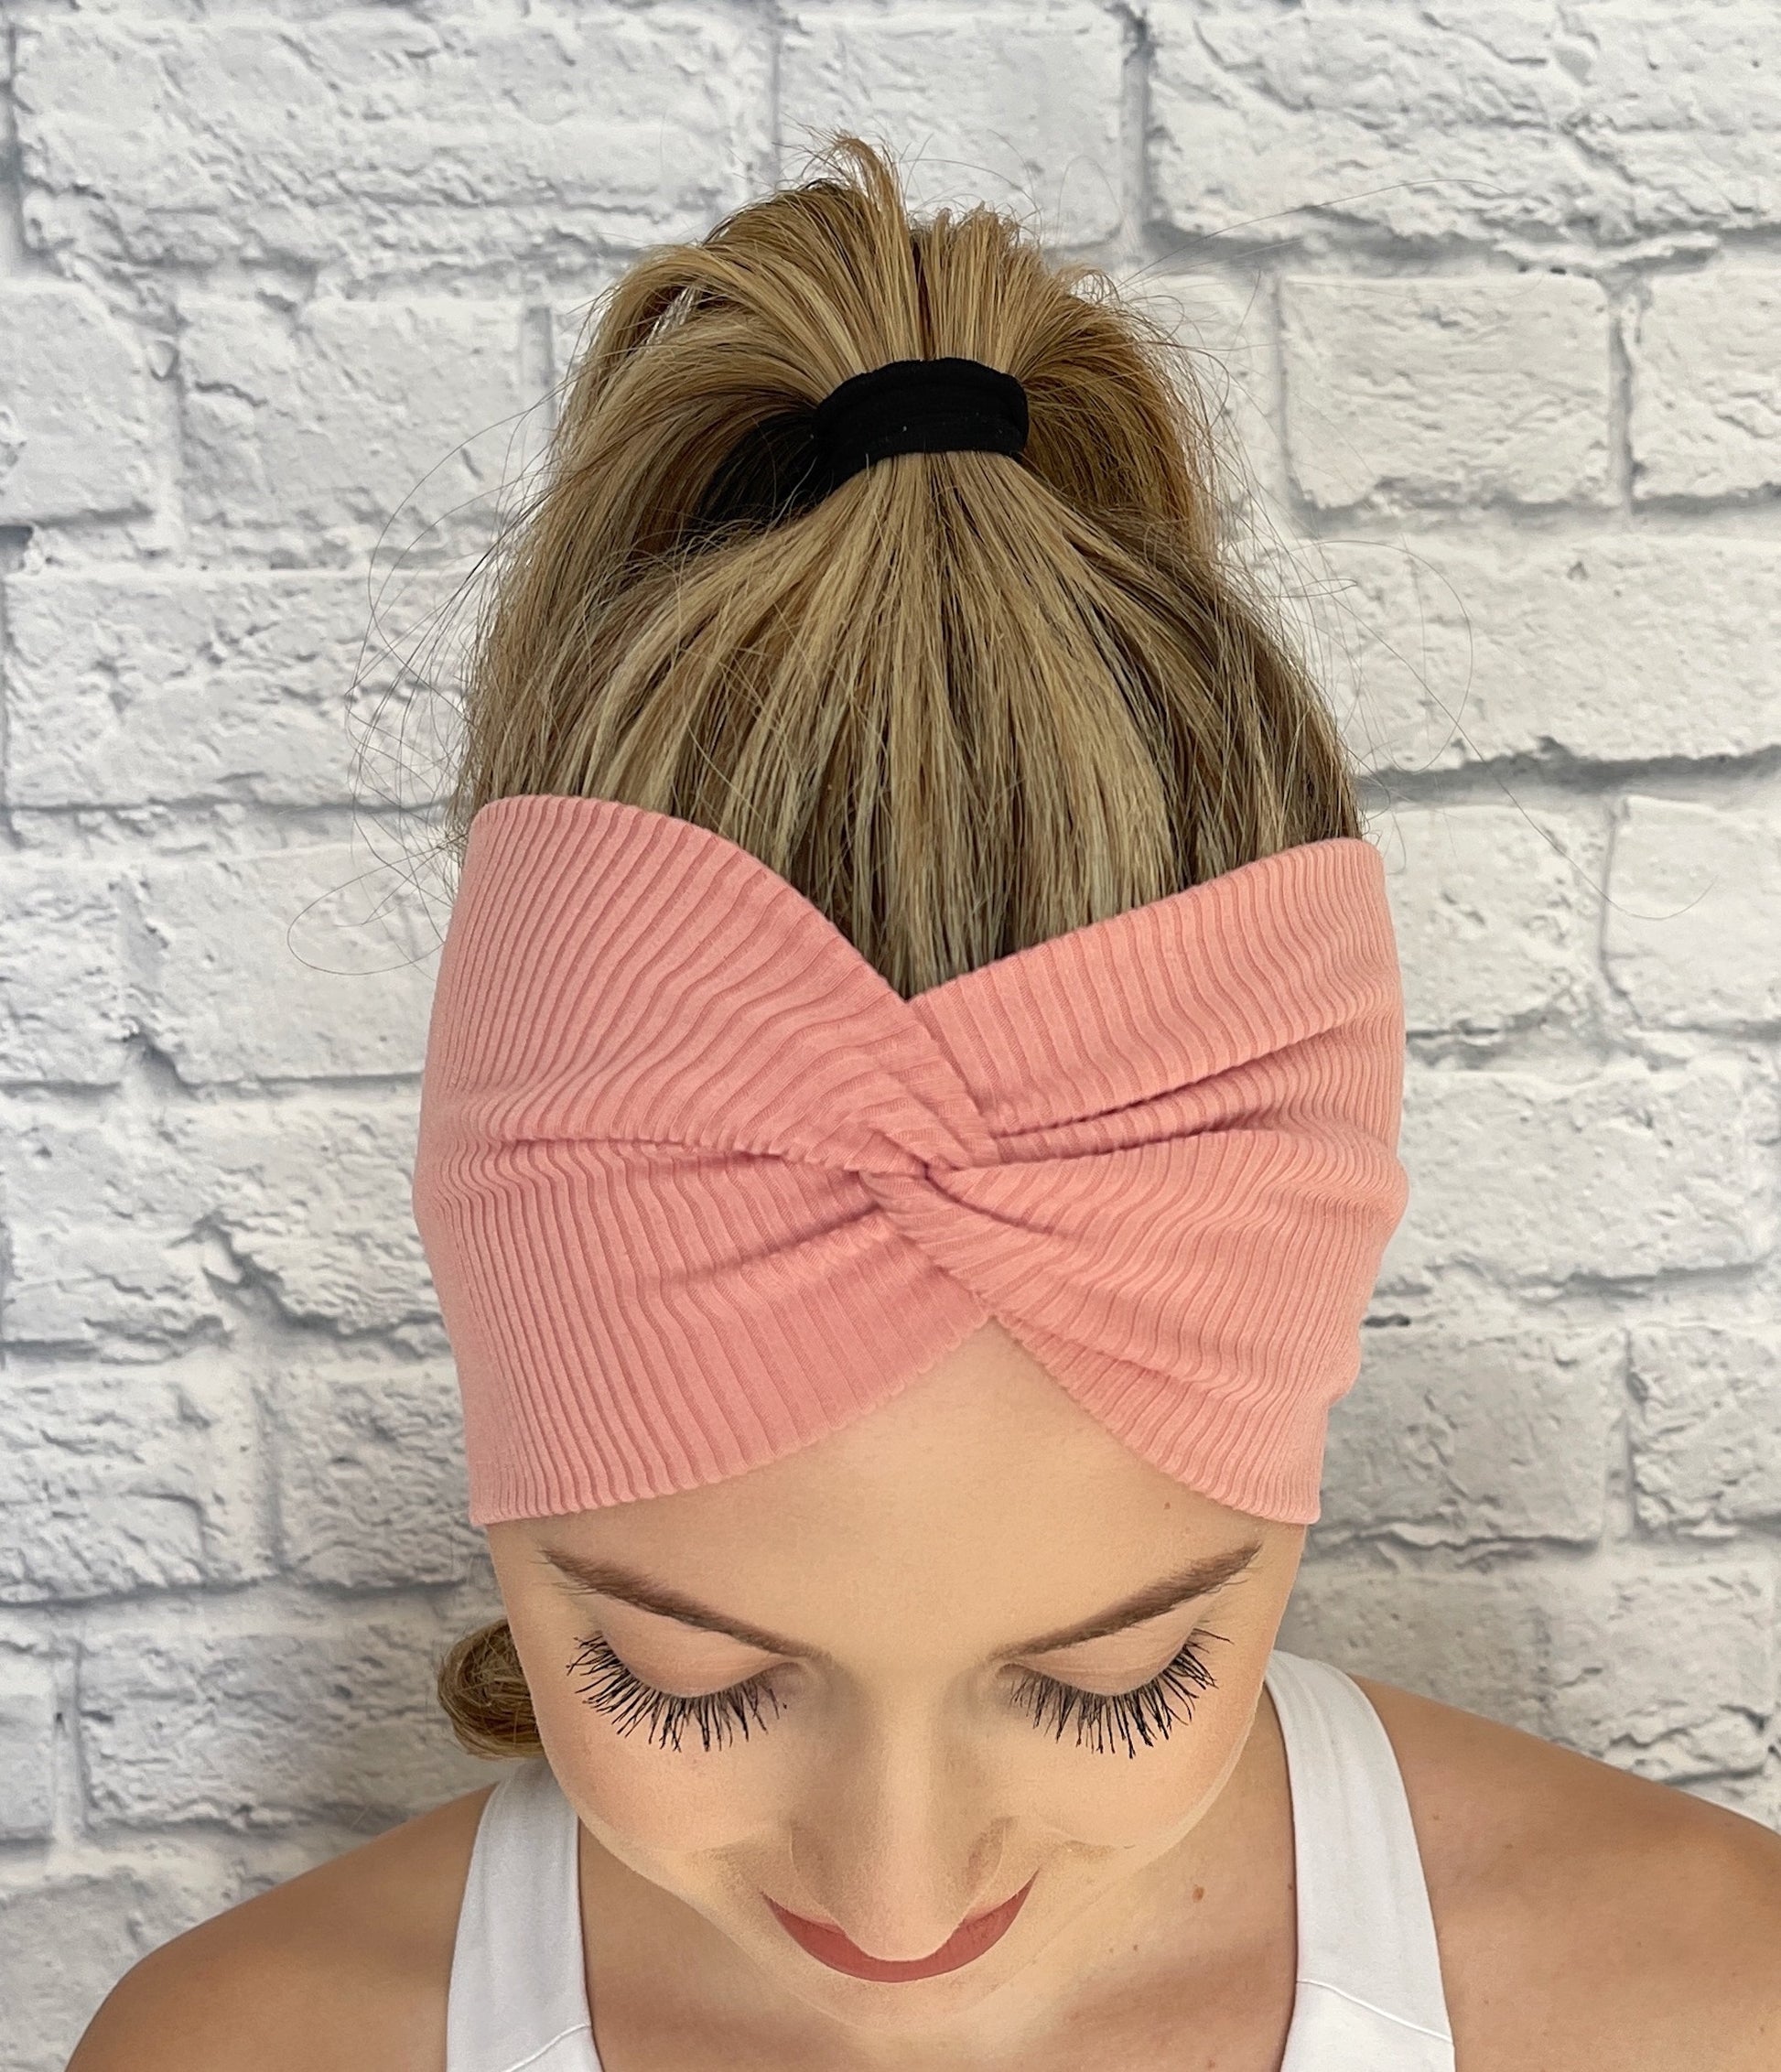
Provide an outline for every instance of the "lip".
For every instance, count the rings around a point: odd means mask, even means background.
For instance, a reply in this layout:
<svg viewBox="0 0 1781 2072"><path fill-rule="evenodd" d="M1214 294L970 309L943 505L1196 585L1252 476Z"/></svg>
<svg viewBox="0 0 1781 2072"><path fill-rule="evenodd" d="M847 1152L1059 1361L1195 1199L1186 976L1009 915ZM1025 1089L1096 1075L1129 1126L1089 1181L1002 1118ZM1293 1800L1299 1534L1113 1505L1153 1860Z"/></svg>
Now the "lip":
<svg viewBox="0 0 1781 2072"><path fill-rule="evenodd" d="M1034 1881L1031 1877L1026 1884L997 1907L963 1922L939 1948L923 1958L908 1960L880 1959L860 1949L837 1927L806 1920L768 1900L776 1919L803 1948L833 1969L874 1982L901 1982L935 1977L959 1969L976 1959L999 1940L1015 1919Z"/></svg>

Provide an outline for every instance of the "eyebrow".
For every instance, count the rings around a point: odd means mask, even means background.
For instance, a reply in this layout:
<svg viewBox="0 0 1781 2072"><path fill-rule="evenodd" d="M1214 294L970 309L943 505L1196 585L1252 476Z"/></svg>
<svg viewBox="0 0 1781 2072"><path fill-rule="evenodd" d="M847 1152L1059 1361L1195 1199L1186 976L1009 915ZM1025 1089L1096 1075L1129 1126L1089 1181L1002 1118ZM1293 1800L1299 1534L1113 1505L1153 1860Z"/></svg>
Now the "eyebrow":
<svg viewBox="0 0 1781 2072"><path fill-rule="evenodd" d="M729 1637L763 1652L831 1663L827 1653L723 1613L619 1563L585 1559L547 1548L541 1550L543 1559L578 1589L603 1595L696 1628ZM1088 1619L1052 1631L998 1652L997 1659L1051 1652L1121 1633L1224 1586L1248 1569L1263 1549L1257 1541L1194 1561Z"/></svg>

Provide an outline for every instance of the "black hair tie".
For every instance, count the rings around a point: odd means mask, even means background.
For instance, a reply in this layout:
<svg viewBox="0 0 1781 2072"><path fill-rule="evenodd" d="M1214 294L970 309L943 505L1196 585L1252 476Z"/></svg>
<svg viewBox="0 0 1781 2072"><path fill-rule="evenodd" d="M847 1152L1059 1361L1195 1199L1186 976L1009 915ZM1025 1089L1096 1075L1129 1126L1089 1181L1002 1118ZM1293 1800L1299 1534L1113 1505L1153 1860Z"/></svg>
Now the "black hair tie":
<svg viewBox="0 0 1781 2072"><path fill-rule="evenodd" d="M1015 456L1024 448L1029 428L1027 394L1017 378L971 359L948 357L894 362L845 380L817 405L778 413L756 425L717 469L690 528L695 537L732 525L770 526L807 511L854 475L880 460L905 453L979 450Z"/></svg>
<svg viewBox="0 0 1781 2072"><path fill-rule="evenodd" d="M893 362L844 381L817 405L812 425L824 494L873 464L899 455L916 452L983 451L1016 456L1024 448L1030 428L1027 398L1022 383L1009 374L969 358L948 357Z"/></svg>

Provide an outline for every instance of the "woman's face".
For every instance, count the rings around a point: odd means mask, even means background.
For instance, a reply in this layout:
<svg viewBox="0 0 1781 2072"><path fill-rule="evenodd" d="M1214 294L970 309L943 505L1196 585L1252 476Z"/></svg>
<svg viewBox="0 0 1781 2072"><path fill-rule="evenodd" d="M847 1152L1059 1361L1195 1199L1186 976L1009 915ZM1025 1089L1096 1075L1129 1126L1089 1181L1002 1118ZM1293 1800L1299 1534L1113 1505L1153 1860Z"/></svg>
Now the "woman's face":
<svg viewBox="0 0 1781 2072"><path fill-rule="evenodd" d="M1301 1549L1303 1528L1262 1523L1197 1496L1153 1469L1092 1421L999 1326L989 1324L887 1406L771 1466L693 1492L490 1531L500 1583L551 1765L578 1816L610 1854L721 1929L786 1991L856 2028L895 2035L955 2017L1033 1965L1056 1937L1121 1898L1196 1827L1237 1765Z"/></svg>

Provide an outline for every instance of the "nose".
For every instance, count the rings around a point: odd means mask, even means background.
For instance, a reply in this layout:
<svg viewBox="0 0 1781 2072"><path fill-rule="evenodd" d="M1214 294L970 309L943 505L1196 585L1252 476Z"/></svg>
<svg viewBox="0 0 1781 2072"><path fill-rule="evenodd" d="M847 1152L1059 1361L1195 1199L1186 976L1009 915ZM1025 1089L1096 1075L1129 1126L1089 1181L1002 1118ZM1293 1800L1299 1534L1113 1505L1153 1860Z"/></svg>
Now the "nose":
<svg viewBox="0 0 1781 2072"><path fill-rule="evenodd" d="M996 1813L984 1775L931 1723L905 1722L878 1727L869 1740L837 1748L798 1807L792 1826L792 1861L798 1883L797 1895L774 1894L793 1910L811 1916L814 1905L866 1955L890 1962L921 1960L940 1948L966 1918L983 1913L1009 1895L997 1881L1002 1872L1009 1819Z"/></svg>

